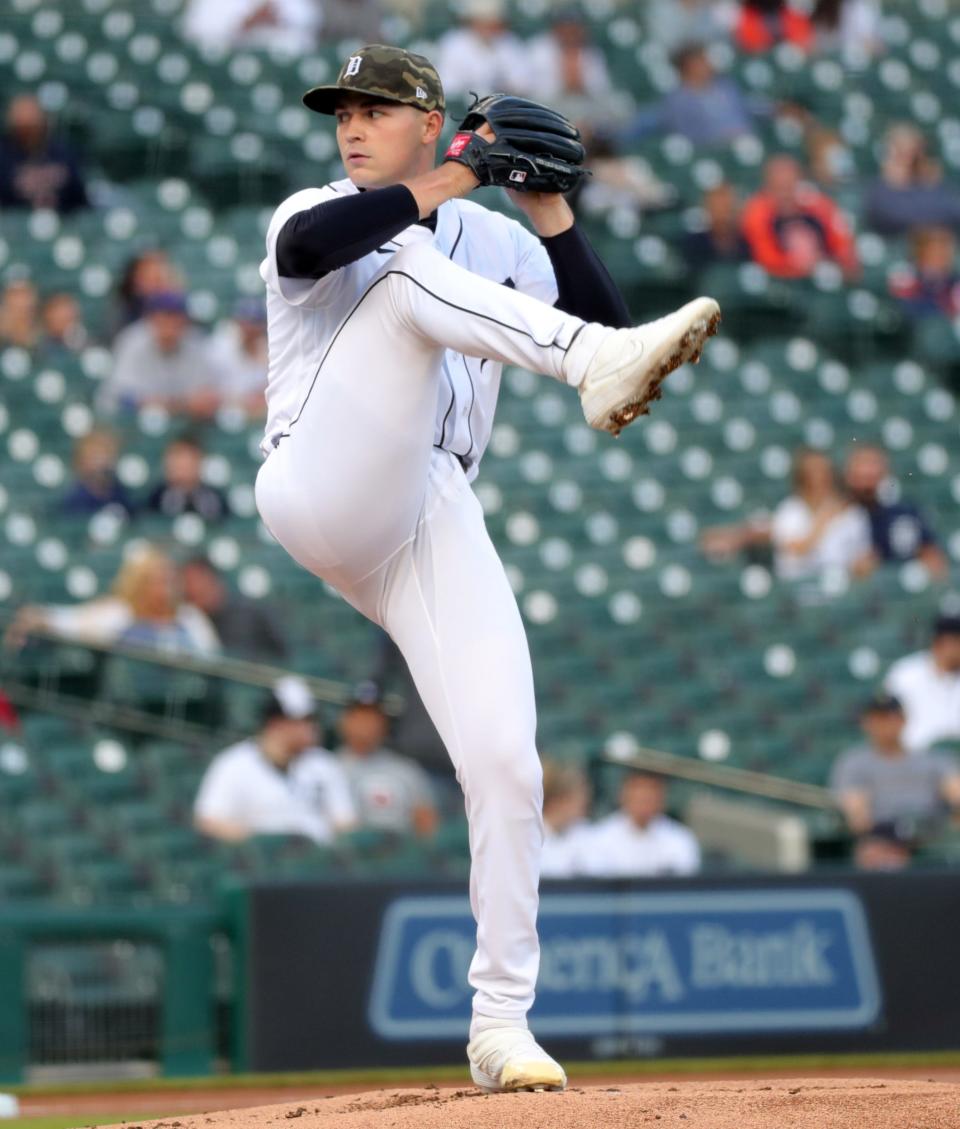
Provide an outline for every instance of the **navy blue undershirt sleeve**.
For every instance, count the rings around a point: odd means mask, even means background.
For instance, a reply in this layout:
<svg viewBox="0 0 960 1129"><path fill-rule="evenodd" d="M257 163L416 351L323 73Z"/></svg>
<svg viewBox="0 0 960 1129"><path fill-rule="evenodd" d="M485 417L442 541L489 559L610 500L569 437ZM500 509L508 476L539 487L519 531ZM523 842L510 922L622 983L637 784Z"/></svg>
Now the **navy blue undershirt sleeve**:
<svg viewBox="0 0 960 1129"><path fill-rule="evenodd" d="M554 269L559 294L555 307L583 319L618 328L631 326L633 322L622 295L603 263L579 227L575 224L561 234L541 239Z"/></svg>
<svg viewBox="0 0 960 1129"><path fill-rule="evenodd" d="M385 188L324 201L309 209L296 213L284 225L277 239L276 254L279 276L289 278L317 279L372 252L419 219L419 208L413 195L405 185L394 185Z"/></svg>

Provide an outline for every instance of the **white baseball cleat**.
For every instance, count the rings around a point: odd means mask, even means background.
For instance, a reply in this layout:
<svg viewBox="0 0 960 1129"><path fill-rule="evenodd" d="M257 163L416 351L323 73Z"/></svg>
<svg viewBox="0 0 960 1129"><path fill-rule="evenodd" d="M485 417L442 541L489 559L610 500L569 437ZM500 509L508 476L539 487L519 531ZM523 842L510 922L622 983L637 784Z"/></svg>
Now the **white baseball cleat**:
<svg viewBox="0 0 960 1129"><path fill-rule="evenodd" d="M491 1028L481 1032L468 1043L467 1051L472 1079L478 1087L487 1092L503 1092L523 1090L564 1090L568 1081L562 1067L537 1044L529 1030L517 1027Z"/></svg>
<svg viewBox="0 0 960 1129"><path fill-rule="evenodd" d="M721 317L718 303L711 298L701 297L688 303L672 314L633 328L612 330L589 362L579 390L586 422L592 427L618 435L623 428L639 416L648 414L650 403L660 398L662 381L677 368L690 361L698 361L705 341L717 332Z"/></svg>

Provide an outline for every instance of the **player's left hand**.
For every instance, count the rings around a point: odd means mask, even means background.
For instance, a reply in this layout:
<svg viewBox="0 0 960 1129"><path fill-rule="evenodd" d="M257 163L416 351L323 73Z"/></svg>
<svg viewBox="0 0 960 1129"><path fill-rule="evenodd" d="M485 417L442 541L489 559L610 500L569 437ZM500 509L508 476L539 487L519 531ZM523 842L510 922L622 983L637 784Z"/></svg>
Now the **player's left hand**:
<svg viewBox="0 0 960 1129"><path fill-rule="evenodd" d="M571 191L588 172L583 167L585 152L578 129L563 115L549 107L517 96L498 93L474 100L442 159L460 163L470 168L480 185L510 188L525 192L562 194ZM492 141L483 126L493 133Z"/></svg>

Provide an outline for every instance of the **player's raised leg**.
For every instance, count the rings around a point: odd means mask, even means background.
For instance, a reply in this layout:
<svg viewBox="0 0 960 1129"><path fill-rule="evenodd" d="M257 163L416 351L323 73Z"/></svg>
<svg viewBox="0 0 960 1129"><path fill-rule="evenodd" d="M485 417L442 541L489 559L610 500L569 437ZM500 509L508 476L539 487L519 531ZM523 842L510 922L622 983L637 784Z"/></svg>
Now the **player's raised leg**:
<svg viewBox="0 0 960 1129"><path fill-rule="evenodd" d="M340 587L369 574L414 535L423 503L428 461L432 448L441 358L444 349L529 367L580 388L585 408L590 405L595 425L617 430L642 410L667 372L697 351L720 317L712 300L702 299L668 318L634 330L616 330L590 323L456 266L427 243L414 243L398 251L366 290L333 337L306 389L286 434L259 474L257 489L259 511L278 540L302 565Z"/></svg>
<svg viewBox="0 0 960 1129"><path fill-rule="evenodd" d="M579 320L537 300L463 270L426 245L415 245L405 262L388 268L400 320L408 332L420 333L460 353L520 365L552 376L579 389L585 417L591 426L618 434L623 427L649 410L649 404L660 397L660 383L681 364L698 360L705 342L719 327L720 311L715 299L700 297L667 316L633 328L615 329Z"/></svg>

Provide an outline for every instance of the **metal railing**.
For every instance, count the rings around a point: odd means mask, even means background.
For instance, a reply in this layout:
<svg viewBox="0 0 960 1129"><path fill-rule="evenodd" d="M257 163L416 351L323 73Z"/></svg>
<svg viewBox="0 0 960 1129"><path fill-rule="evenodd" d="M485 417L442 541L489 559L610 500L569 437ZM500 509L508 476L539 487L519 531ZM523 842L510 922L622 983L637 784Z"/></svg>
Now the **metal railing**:
<svg viewBox="0 0 960 1129"><path fill-rule="evenodd" d="M225 725L210 728L171 713L165 717L116 700L101 692L89 697L64 692L61 685L71 673L67 664L50 663L31 678L22 652L6 646L0 648L0 683L5 694L16 706L53 713L87 724L97 724L163 738L193 740L209 737L212 732L231 732L238 728L227 717ZM268 692L280 678L296 673L305 680L318 702L339 707L349 701L353 689L349 683L298 673L276 665L223 656L210 657L119 643L107 643L61 633L47 627L37 627L29 631L27 649L43 645L88 651L96 662L115 659L178 675L189 675ZM390 716L401 714L405 701L397 694L387 694L382 704ZM8 613L0 613L0 631L4 631L13 617Z"/></svg>
<svg viewBox="0 0 960 1129"><path fill-rule="evenodd" d="M691 758L640 746L622 754L604 753L603 762L623 767L651 771L666 776L738 793L760 799L779 801L800 807L834 812L838 810L835 799L827 788L736 767L705 763Z"/></svg>
<svg viewBox="0 0 960 1129"><path fill-rule="evenodd" d="M753 797L823 811L837 811L836 803L828 788L740 768L710 763L648 747L638 747L622 754L604 753L603 762L652 771L663 775ZM159 716L101 697L91 700L57 692L55 669L48 684L30 685L17 678L17 654L5 648L0 654L0 675L5 693L16 705L60 714L74 720L176 739L197 740L210 736L211 729L185 719ZM31 631L31 637L54 645L81 648L96 655L147 664L155 668L222 680L267 691L290 670L274 665L220 656L212 658L115 643L105 643L68 636L45 627ZM344 682L303 675L318 702L341 706L349 700L353 688ZM395 716L402 712L404 701L397 695L387 695L383 705L388 714ZM0 623L11 618L0 613Z"/></svg>

